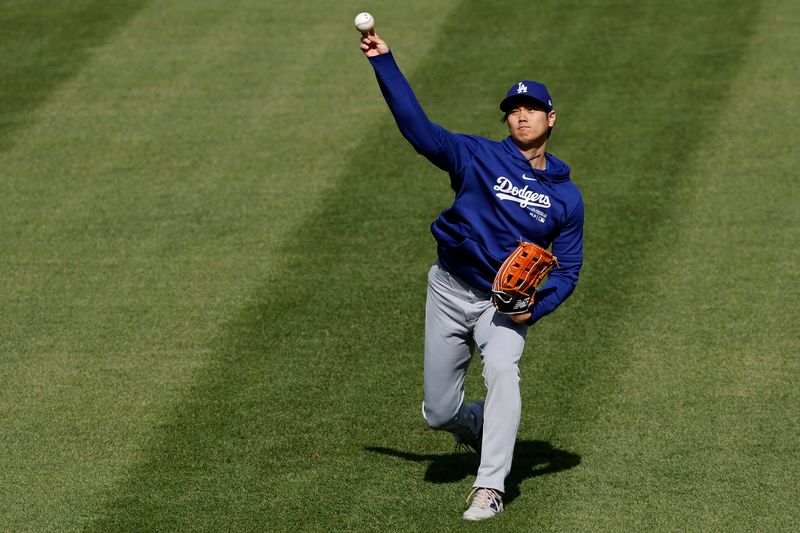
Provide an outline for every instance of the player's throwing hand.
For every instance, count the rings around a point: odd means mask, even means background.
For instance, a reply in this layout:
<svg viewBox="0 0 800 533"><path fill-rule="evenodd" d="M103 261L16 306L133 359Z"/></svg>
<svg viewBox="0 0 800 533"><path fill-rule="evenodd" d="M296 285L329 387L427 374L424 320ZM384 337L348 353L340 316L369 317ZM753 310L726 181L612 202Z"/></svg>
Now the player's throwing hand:
<svg viewBox="0 0 800 533"><path fill-rule="evenodd" d="M362 35L360 47L367 57L374 57L379 55L388 53L390 50L387 44L376 34L374 30L370 30L369 33Z"/></svg>

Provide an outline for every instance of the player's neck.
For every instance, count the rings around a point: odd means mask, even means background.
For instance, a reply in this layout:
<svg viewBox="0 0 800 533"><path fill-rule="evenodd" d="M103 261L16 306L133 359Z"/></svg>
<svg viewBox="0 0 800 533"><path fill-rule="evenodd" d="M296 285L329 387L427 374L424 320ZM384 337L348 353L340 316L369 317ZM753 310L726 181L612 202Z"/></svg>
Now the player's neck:
<svg viewBox="0 0 800 533"><path fill-rule="evenodd" d="M529 162L532 168L540 170L546 170L546 142L538 146L533 147L526 149L521 147L519 148L522 154Z"/></svg>

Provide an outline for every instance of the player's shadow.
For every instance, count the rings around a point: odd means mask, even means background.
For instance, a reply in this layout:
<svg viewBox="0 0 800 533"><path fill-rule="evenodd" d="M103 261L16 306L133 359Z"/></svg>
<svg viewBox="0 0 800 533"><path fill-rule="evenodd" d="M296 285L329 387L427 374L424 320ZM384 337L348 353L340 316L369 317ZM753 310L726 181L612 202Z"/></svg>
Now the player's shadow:
<svg viewBox="0 0 800 533"><path fill-rule="evenodd" d="M504 503L511 503L520 493L519 486L523 480L570 469L580 464L581 458L578 454L553 447L549 442L539 441L523 440L516 443L511 471L506 479L505 485ZM456 482L476 473L478 458L471 452L458 452L447 454L419 454L381 447L365 447L367 451L378 453L416 462L430 462L423 480L432 483L451 483Z"/></svg>

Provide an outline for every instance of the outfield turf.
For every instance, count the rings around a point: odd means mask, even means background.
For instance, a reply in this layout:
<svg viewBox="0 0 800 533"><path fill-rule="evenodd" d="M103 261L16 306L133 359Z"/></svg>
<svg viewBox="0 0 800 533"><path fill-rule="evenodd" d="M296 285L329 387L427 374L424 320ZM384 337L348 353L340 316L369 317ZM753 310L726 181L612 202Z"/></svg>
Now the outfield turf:
<svg viewBox="0 0 800 533"><path fill-rule="evenodd" d="M458 0L387 2L192 1L0 0L0 442L0 531L797 531L798 525L800 418L800 263L798 166L800 21L793 0L527 2ZM585 264L578 290L560 309L530 330L522 365L523 417L503 515L483 525L465 524L460 517L477 466L472 456L453 452L450 436L426 429L420 414L422 327L426 273L436 251L427 226L452 199L446 176L416 154L398 134L359 46L351 18L365 8L372 13L431 118L453 130L500 138L506 134L496 105L511 83L523 78L547 82L560 115L549 148L570 164L586 203ZM467 379L469 399L483 394L478 362Z"/></svg>

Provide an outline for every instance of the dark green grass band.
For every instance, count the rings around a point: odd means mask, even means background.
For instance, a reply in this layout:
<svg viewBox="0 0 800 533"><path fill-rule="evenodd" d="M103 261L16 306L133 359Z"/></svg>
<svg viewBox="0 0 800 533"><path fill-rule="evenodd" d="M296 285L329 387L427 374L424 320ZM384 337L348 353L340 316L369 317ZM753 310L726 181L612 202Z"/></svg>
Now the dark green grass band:
<svg viewBox="0 0 800 533"><path fill-rule="evenodd" d="M14 129L28 123L33 110L44 101L59 85L73 76L90 57L92 49L101 45L147 4L147 0L129 0L112 3L93 0L79 0L55 4L48 1L0 2L0 35L0 55L3 59L3 74L0 78L0 150L6 150L10 145Z"/></svg>

